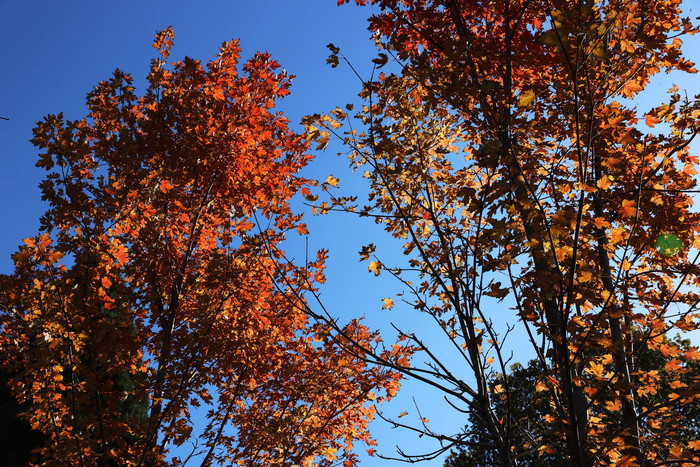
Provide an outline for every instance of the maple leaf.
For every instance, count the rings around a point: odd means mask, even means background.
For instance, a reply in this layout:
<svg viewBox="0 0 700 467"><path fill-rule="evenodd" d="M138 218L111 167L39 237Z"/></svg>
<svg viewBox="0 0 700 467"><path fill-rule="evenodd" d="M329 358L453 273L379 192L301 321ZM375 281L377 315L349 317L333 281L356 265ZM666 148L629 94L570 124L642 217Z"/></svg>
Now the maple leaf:
<svg viewBox="0 0 700 467"><path fill-rule="evenodd" d="M652 128L661 121L660 119L650 114L645 117L645 121L646 125Z"/></svg>
<svg viewBox="0 0 700 467"><path fill-rule="evenodd" d="M368 268L369 272L373 272L376 277L380 274L382 266L380 262L376 261L372 261L374 262L370 262Z"/></svg>
<svg viewBox="0 0 700 467"><path fill-rule="evenodd" d="M621 401L617 400L615 401L607 401L605 405L606 409L611 411L616 412L620 411L622 406Z"/></svg>
<svg viewBox="0 0 700 467"><path fill-rule="evenodd" d="M225 100L225 98L226 98L222 89L217 87L217 88L214 89L213 96L216 100Z"/></svg>
<svg viewBox="0 0 700 467"><path fill-rule="evenodd" d="M128 262L129 258L128 253L128 248L124 245L116 241L112 241L112 253L115 259L119 265L124 265Z"/></svg>
<svg viewBox="0 0 700 467"><path fill-rule="evenodd" d="M621 95L627 98L632 98L636 94L637 94L644 89L636 80L633 79L628 81L621 87L620 92Z"/></svg>
<svg viewBox="0 0 700 467"><path fill-rule="evenodd" d="M610 238L613 243L618 244L624 242L624 241L626 237L626 232L624 228L622 227L616 227L618 228L613 228L610 232Z"/></svg>
<svg viewBox="0 0 700 467"><path fill-rule="evenodd" d="M327 184L333 187L337 187L338 183L339 183L339 179L336 178L331 175L329 175L326 181Z"/></svg>
<svg viewBox="0 0 700 467"><path fill-rule="evenodd" d="M363 246L359 254L361 258L361 262L363 260L368 260L371 254L372 254L376 251L376 247L374 244L370 244L366 246Z"/></svg>
<svg viewBox="0 0 700 467"><path fill-rule="evenodd" d="M518 107L524 108L528 110L533 109L535 102L535 94L534 90L529 90L522 93L519 98L518 103Z"/></svg>
<svg viewBox="0 0 700 467"><path fill-rule="evenodd" d="M172 183L168 180L161 180L159 188L161 192L166 193L172 189L173 187Z"/></svg>
<svg viewBox="0 0 700 467"><path fill-rule="evenodd" d="M623 200L622 205L619 212L621 216L626 217L634 217L637 211L635 202L631 200Z"/></svg>
<svg viewBox="0 0 700 467"><path fill-rule="evenodd" d="M600 179L596 182L596 186L600 189L603 190L607 190L611 185L611 181L610 177L607 176Z"/></svg>
<svg viewBox="0 0 700 467"><path fill-rule="evenodd" d="M388 62L388 58L387 54L383 53L379 53L379 57L372 60L372 61L376 66L377 64L377 68L382 68Z"/></svg>
<svg viewBox="0 0 700 467"><path fill-rule="evenodd" d="M484 292L485 295L501 299L505 298L509 293L509 289L501 288L501 282L495 282L490 285L490 289Z"/></svg>
<svg viewBox="0 0 700 467"><path fill-rule="evenodd" d="M323 150L327 147L329 140L330 134L326 131L325 131L320 134L320 136L317 140L318 143L316 147L316 150Z"/></svg>
<svg viewBox="0 0 700 467"><path fill-rule="evenodd" d="M610 225L608 221L603 218L597 217L593 219L593 223L595 227L600 229L601 228L609 227Z"/></svg>

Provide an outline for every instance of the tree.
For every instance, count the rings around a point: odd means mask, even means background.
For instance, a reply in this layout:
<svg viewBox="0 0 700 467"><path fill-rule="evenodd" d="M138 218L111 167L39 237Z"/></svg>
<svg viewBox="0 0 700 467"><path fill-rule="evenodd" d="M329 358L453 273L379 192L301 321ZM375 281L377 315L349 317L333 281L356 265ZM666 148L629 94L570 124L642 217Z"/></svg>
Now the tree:
<svg viewBox="0 0 700 467"><path fill-rule="evenodd" d="M40 464L36 459L32 459L32 453L45 446L46 441L39 429L33 429L22 417L23 412L31 411L31 402L25 402L23 408L19 407L7 384L10 378L6 366L7 362L4 362L2 370L2 382L4 390L2 394L4 423L2 425L7 431L2 437L6 444L3 448L4 462L8 465L26 466L33 462ZM106 384L112 385L115 391L122 394L113 416L124 422L140 423L147 418L148 400L144 397L138 398L134 397L133 388L136 378L143 378L143 374L132 374L125 370L118 374L112 375ZM112 283L107 293L116 305L109 310L103 305L99 307L100 316L103 320L98 329L111 329L123 321L121 300L118 295L116 284ZM85 262L94 263L94 259L76 258L76 264L67 272L74 287L74 300L85 300L84 294L89 288L89 277L81 276L80 272L87 270ZM94 356L102 351L93 336L87 339L80 358L84 365L85 372L106 377L105 372L95 360ZM15 362L15 367L28 363L22 356L35 351L37 346L30 343L28 348L24 348L19 356L19 362ZM72 416L83 421L90 414L81 412L80 408L76 407L76 411ZM125 442L132 443L136 441L135 437L126 434L122 436ZM61 378L70 379L70 372L64 369ZM99 401L92 402L105 403L99 394L94 394ZM114 461L107 461L105 465L119 465ZM22 376L14 371L12 377ZM105 449L110 449L114 446L105 446ZM113 276L112 282L117 282Z"/></svg>
<svg viewBox="0 0 700 467"><path fill-rule="evenodd" d="M35 127L33 143L43 150L37 164L49 172L41 187L48 209L41 220L43 233L27 239L15 256L16 273L0 278L0 355L10 375L10 387L34 429L42 431L45 441L38 450L45 465L178 465L186 460L169 447L193 443L191 455L203 464L288 465L354 465L353 442L373 443L366 428L374 413L372 403L393 397L398 385L398 374L366 365L361 354L340 353L338 342L328 338L327 326L310 321L304 312L303 294L323 282L324 251L301 267L283 259L279 245L290 232L306 233L305 225L289 205L293 195L313 183L298 174L310 158L306 139L288 129L287 120L273 109L276 101L289 93L290 79L267 54L257 54L240 67L238 41L224 43L216 59L205 66L190 57L166 66L173 40L172 28L158 33L154 46L160 54L151 64L147 92L138 98L129 75L119 70L87 94L88 118L68 122L61 114L48 116ZM356 321L347 325L346 334L368 346L378 337Z"/></svg>
<svg viewBox="0 0 700 467"><path fill-rule="evenodd" d="M43 442L41 433L31 428L30 424L19 416L22 409L13 396L8 385L9 376L5 370L1 368L0 373L0 450L3 454L3 463L9 467L23 467L31 463L32 451L39 447Z"/></svg>
<svg viewBox="0 0 700 467"><path fill-rule="evenodd" d="M546 452L541 455L535 450L525 452L518 459L519 465L542 465L552 467L565 467L571 464L564 454L562 438L541 420L549 414L547 395L535 391L537 380L543 369L537 360L532 360L526 368L517 363L512 365L506 378L499 374L489 382L489 390L496 395L493 400L495 414L503 417L509 414L517 427L514 431L514 444L533 444L532 439L541 440L546 439L548 444L553 447L552 452ZM469 413L469 425L465 428L468 433L468 445L461 445L457 451L451 452L445 463L445 467L480 466L502 466L499 452L493 449L488 430L480 419L477 413ZM498 391L507 385L511 389L507 399L498 397Z"/></svg>
<svg viewBox="0 0 700 467"><path fill-rule="evenodd" d="M433 319L446 340L439 345L408 329L400 329L407 341L426 356L427 364L401 367L376 357L374 361L435 387L460 411L476 413L487 429L489 442L503 465L517 465L524 454L534 450L544 456L554 448L546 438L523 444L516 443L518 426L510 408L503 417L494 407L494 399L512 397L507 338L516 327L503 324L510 314L496 303L507 298L516 312L520 336L526 336L543 371L535 384L550 397L549 413L542 420L562 438L569 465L689 465L700 462L698 441L685 441L676 408L695 403L699 395L697 378L685 383L681 377L700 355L695 347L685 352L663 338L670 332L698 329L698 213L692 209L698 159L688 149L697 134L700 103L674 86L666 99L646 110L634 102L653 76L661 71L696 72L681 52L682 36L696 33L698 28L680 14L680 0L433 0L372 0L381 10L369 20L379 51L372 77L363 81L364 106L357 114L361 127L352 126L344 109L306 119L310 134L323 145L333 134L351 150L351 162L371 184L368 206L356 205L354 196L331 195L315 207L318 211L345 210L372 217L404 245L407 263L389 264L369 244L360 252L374 274L390 273L402 283L402 300ZM673 392L644 406L648 395L660 394L660 382L653 371L634 370L634 359L647 350L662 352ZM442 443L435 452L409 459L429 459L457 446L469 446L468 433L447 434L426 424L421 418L417 425L394 421ZM497 372L507 376L497 395L487 383ZM331 44L330 64L336 66L345 57ZM634 344L633 328L643 336Z"/></svg>
<svg viewBox="0 0 700 467"><path fill-rule="evenodd" d="M528 444L533 439L548 439L548 444L554 447L553 452L540 455L534 451L525 454L517 460L523 465L569 466L563 439L541 422L549 413L547 394L536 391L537 379L543 370L538 360L532 360L526 368L516 363L510 369L507 382L501 373L489 382L490 391L495 394L500 394L498 387L510 386L510 408L504 403L506 398L494 397L494 410L501 418L511 410L511 416L515 421L517 428L514 434L517 439L516 444ZM476 414L470 414L468 430L471 445L452 452L445 462L445 467L480 466L500 466L499 453L489 448L488 431ZM671 379L664 368L668 360L660 350L645 349L634 362L634 370L658 375L661 382L658 394L648 394L639 399L639 405L643 407L664 401L674 392ZM700 405L697 401L691 404L669 407L675 413L677 418L685 421L685 425L681 427L677 436L685 442L692 442L700 438L700 426L698 422L700 413ZM700 361L687 362L685 357L682 353L678 358L688 365L688 372L681 376L681 383L691 385L700 375ZM684 340L676 336L671 343L664 339L666 345L671 344L676 346L684 352L693 350L689 340Z"/></svg>

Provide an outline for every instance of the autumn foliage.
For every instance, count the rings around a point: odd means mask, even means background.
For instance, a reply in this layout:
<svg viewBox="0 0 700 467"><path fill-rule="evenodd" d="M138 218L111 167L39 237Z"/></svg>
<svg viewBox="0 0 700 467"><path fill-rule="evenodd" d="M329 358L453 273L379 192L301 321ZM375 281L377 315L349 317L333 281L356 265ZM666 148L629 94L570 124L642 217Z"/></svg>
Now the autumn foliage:
<svg viewBox="0 0 700 467"><path fill-rule="evenodd" d="M360 253L376 276L385 271L400 279L402 299L432 318L444 336L444 345L424 345L420 332L401 327L410 342L425 353L426 365L399 369L405 374L442 391L456 409L471 412L488 432L485 438L504 465L518 465L522 458L536 452L545 457L562 444L571 465L697 465L700 461L700 443L686 438L679 407L699 402L700 380L683 376L700 357L697 347L682 349L664 336L698 329L700 216L693 208L698 159L688 151L700 125L700 100L674 86L663 100L650 106L636 101L650 80L661 71L697 72L681 52L681 37L699 31L688 18L681 17L680 0L488 0L375 0L379 11L369 21L379 48L373 75L363 81L363 108L355 114L360 127L339 107L328 115L307 118L309 133L322 143L334 135L352 150L351 161L370 183L369 205L356 205L354 197L331 194L315 206L318 211L345 210L372 217L403 244L408 264L382 262L380 248L368 244ZM533 430L510 412L509 343L515 333L529 340L542 372L537 376L536 389L548 400L545 429ZM447 433L421 420L414 424L393 420L440 442L437 451L410 460L430 459L453 447L468 446L468 433ZM638 366L639 356L650 350L665 357L662 372ZM331 43L329 63L335 67L346 58ZM504 385L491 384L499 373ZM494 411L495 399L504 410Z"/></svg>
<svg viewBox="0 0 700 467"><path fill-rule="evenodd" d="M130 76L118 70L87 95L88 117L73 122L52 114L37 125L33 142L42 150L38 164L48 172L41 186L47 206L40 234L27 239L15 256L16 273L0 277L0 359L22 413L41 434L33 462L45 465L178 465L191 456L203 465L355 465L354 443L374 444L366 428L376 413L373 404L394 397L400 377L410 377L434 388L471 427L453 434L406 410L391 423L436 441L436 450L420 455L399 454L407 461L436 459L453 448L508 467L558 461L571 466L700 465L700 444L686 418L698 416L700 350L674 335L700 329L700 215L693 206L699 160L690 148L700 129L700 99L675 86L653 103L642 92L660 72L697 72L681 51L682 38L700 29L681 13L681 0L354 0L376 6L369 26L379 50L371 76L362 80L362 105L305 117L306 134L295 134L274 104L289 93L290 79L266 53L240 64L238 42L224 43L217 58L206 65L189 58L168 65L173 29L158 33L146 93L137 97ZM426 337L401 315L397 343L389 348L357 320L341 326L316 293L324 280L325 251L295 264L283 251L285 237L307 232L290 203L299 192L318 214L342 210L373 219L401 244L406 258L385 257L381 243L363 246L359 254L373 276L392 274L401 287L380 305L394 313L417 311L437 326ZM349 149L351 164L370 184L366 206L329 176L318 196L300 172L310 160L309 141L325 149L336 138ZM533 361L527 369L510 365L528 340ZM329 43L331 67L347 61L339 49Z"/></svg>
<svg viewBox="0 0 700 467"><path fill-rule="evenodd" d="M206 65L189 58L167 65L174 32L170 28L158 33L145 95L136 96L130 75L118 70L87 95L87 118L68 122L61 114L48 116L34 129L34 144L42 150L38 164L48 172L40 187L48 206L39 235L30 237L14 256L16 272L3 278L0 296L1 358L10 376L10 387L35 429L44 433L43 443L34 460L43 465L178 465L190 453L203 465L330 465L354 463L353 442L373 443L366 430L374 411L371 402L395 395L398 375L365 365L361 354L340 352L338 340L329 339L327 327L310 321L304 312L303 295L323 282L324 251L302 267L285 260L280 246L286 235L307 232L300 216L290 209L290 198L311 184L298 173L310 161L306 139L288 129L287 120L274 109L276 101L289 93L290 79L267 54L258 54L241 65L237 41L224 43L216 59ZM345 328L347 335L369 347L378 338L355 320Z"/></svg>

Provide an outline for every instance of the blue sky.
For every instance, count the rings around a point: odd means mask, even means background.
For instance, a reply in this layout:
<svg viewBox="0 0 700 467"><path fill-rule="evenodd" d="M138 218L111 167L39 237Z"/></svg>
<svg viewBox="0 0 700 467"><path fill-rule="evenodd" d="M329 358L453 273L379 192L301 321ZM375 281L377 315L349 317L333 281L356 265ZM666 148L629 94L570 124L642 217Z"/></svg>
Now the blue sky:
<svg viewBox="0 0 700 467"><path fill-rule="evenodd" d="M324 63L328 53L326 43L333 42L366 75L375 52L366 27L367 8L337 7L335 0L277 1L207 0L197 1L139 1L125 0L121 2L0 0L0 41L2 45L3 71L0 75L0 116L10 120L0 120L0 180L1 218L6 219L0 231L0 273L12 272L11 255L24 238L37 232L43 208L37 186L44 172L34 167L38 153L29 142L34 124L49 113L63 112L69 120L84 117L85 94L99 81L108 78L116 67L134 75L137 92L142 90L150 59L156 54L151 45L155 32L171 24L176 30L172 59L188 56L206 61L214 57L221 42L240 37L244 58L258 51L268 51L289 73L296 75L291 94L280 106L295 127L303 115L324 112L349 102L358 102L359 81L348 68L333 69ZM368 274L366 263L358 263L357 250L371 242L379 244L382 253L397 253L400 245L382 241L385 236L370 222L334 215L310 219L309 249L330 248L327 286L322 289L322 297L333 314L342 318L366 315L370 327L386 327L389 321L399 322L407 329L422 328L422 321L404 318L400 305L391 311L380 311L382 298L393 296L397 284ZM465 423L433 401L439 397L408 382L396 401L383 408L391 416L408 409L413 415L413 396L430 420L444 426L447 433ZM343 149L332 146L317 156L306 175L324 180L329 173L341 178L341 188L350 192L361 188L361 177L350 177L345 159L334 154ZM374 430L382 451L390 455L396 443L415 453L432 445L378 421ZM684 48L691 58L699 58L700 42L697 38ZM678 78L680 86L699 91L698 81ZM664 93L671 85L667 79L651 88L651 93ZM290 242L291 255L303 255L303 242ZM362 465L393 465L373 458ZM441 465L440 460L423 465Z"/></svg>
<svg viewBox="0 0 700 467"><path fill-rule="evenodd" d="M364 18L366 11L356 8L338 8L332 0L296 2L272 1L250 2L230 0L198 2L196 9L191 2L128 1L118 2L99 2L77 1L64 2L32 1L14 2L0 0L0 35L2 39L4 70L0 77L0 116L11 118L0 126L3 160L0 182L4 214L8 220L1 233L0 270L7 271L12 265L6 252L13 251L23 238L38 228L38 214L42 211L37 184L43 176L42 171L34 168L37 152L29 142L34 124L48 113L64 112L67 118L81 118L84 114L85 94L100 80L108 78L116 67L133 74L137 89L142 89L149 62L155 52L151 45L155 32L172 24L175 30L174 59L187 55L205 61L214 57L223 41L240 37L244 56L250 56L256 51L268 51L292 74L297 75L292 94L283 102L283 109L294 124L305 114L324 111L352 99L359 85L356 78L325 65L327 42L334 42L362 61L372 50Z"/></svg>

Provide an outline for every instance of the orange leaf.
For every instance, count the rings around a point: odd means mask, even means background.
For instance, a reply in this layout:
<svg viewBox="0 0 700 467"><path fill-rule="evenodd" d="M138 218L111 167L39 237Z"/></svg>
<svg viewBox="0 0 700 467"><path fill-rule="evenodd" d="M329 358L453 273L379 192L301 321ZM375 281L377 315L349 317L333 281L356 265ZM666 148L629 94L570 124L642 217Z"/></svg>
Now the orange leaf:
<svg viewBox="0 0 700 467"><path fill-rule="evenodd" d="M657 124L661 122L662 121L658 118L652 115L647 115L645 119L645 121L646 125L652 128Z"/></svg>
<svg viewBox="0 0 700 467"><path fill-rule="evenodd" d="M172 183L168 180L162 180L160 183L160 191L164 193L166 193L172 189L173 187Z"/></svg>
<svg viewBox="0 0 700 467"><path fill-rule="evenodd" d="M634 217L637 211L635 202L631 200L623 200L622 205L619 212L622 217Z"/></svg>
<svg viewBox="0 0 700 467"><path fill-rule="evenodd" d="M605 176L601 178L596 182L596 185L599 189L606 190L611 186L611 179L607 176Z"/></svg>

